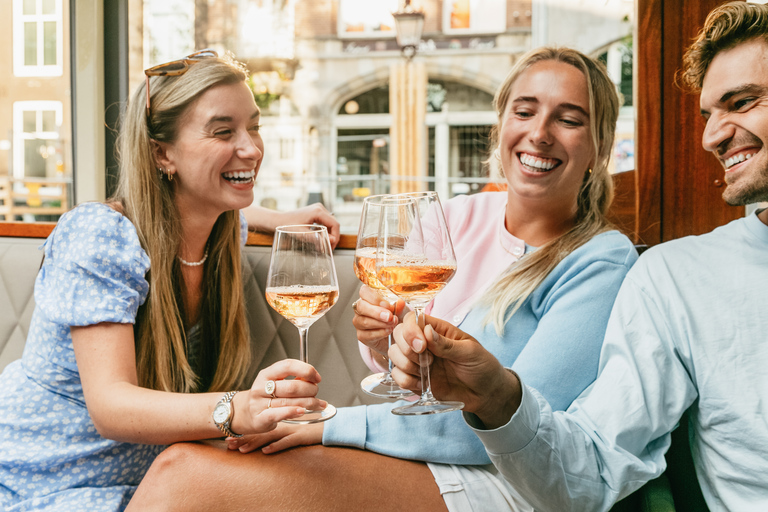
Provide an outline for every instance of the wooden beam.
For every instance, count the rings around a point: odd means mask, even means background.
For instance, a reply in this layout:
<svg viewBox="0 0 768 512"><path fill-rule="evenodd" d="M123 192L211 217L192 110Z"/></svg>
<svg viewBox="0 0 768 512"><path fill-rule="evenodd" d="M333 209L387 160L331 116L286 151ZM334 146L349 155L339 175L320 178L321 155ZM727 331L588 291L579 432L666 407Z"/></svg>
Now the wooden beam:
<svg viewBox="0 0 768 512"><path fill-rule="evenodd" d="M708 13L722 2L718 0L636 0L638 24L636 42L637 68L636 97L637 127L636 152L638 212L636 226L638 237L635 241L651 245L685 236L702 234L744 215L744 207L730 207L721 199L723 172L722 166L700 146L704 123L699 114L698 94L685 93L675 82L675 75L680 68L685 50L701 28Z"/></svg>
<svg viewBox="0 0 768 512"><path fill-rule="evenodd" d="M45 238L49 236L56 224L52 222L37 222L33 223L17 222L0 222L0 237L41 238ZM256 246L272 246L273 235L263 233L249 232L248 237L247 245ZM356 243L356 235L341 235L337 249L355 249Z"/></svg>

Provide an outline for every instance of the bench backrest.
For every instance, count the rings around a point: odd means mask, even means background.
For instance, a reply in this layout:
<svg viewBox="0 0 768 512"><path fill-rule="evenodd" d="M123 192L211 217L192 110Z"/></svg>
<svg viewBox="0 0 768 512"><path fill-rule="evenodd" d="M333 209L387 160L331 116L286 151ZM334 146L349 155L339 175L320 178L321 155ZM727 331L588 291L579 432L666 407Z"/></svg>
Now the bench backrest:
<svg viewBox="0 0 768 512"><path fill-rule="evenodd" d="M323 377L319 396L338 406L345 406L378 402L360 390L359 382L370 373L359 356L354 328L351 322L353 314L351 304L356 298L360 284L353 272L353 250L342 249L334 252L340 291L339 299L336 305L309 329L307 350L309 362L315 366ZM21 357L34 307L33 287L42 259L42 253L38 248L44 240L37 238L0 237L0 371L10 362ZM247 246L244 250L244 277L247 313L251 331L252 351L251 382L261 368L287 357L299 358L298 330L274 311L266 302L264 292L271 250L269 246Z"/></svg>

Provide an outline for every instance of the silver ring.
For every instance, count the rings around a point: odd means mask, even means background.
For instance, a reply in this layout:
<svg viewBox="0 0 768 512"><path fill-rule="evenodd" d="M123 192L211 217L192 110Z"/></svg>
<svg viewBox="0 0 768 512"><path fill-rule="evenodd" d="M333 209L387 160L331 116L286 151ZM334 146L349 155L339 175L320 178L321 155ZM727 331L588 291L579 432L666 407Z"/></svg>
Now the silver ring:
<svg viewBox="0 0 768 512"><path fill-rule="evenodd" d="M355 314L359 314L357 310L357 305L360 300L361 299L358 299L352 303L352 308Z"/></svg>
<svg viewBox="0 0 768 512"><path fill-rule="evenodd" d="M265 387L265 393L273 398L276 398L275 392L276 390L276 385L275 381L271 380L270 380L266 382Z"/></svg>

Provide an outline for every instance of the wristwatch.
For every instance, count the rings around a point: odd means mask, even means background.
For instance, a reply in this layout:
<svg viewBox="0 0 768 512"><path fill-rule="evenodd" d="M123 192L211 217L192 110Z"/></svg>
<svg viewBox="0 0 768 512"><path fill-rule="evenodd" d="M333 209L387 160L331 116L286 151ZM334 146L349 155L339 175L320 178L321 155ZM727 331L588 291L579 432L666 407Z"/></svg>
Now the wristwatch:
<svg viewBox="0 0 768 512"><path fill-rule="evenodd" d="M216 426L227 436L237 438L242 437L242 434L237 434L232 431L231 427L234 411L231 403L233 398L237 393L239 391L232 391L227 393L219 400L214 409L212 416L212 418Z"/></svg>

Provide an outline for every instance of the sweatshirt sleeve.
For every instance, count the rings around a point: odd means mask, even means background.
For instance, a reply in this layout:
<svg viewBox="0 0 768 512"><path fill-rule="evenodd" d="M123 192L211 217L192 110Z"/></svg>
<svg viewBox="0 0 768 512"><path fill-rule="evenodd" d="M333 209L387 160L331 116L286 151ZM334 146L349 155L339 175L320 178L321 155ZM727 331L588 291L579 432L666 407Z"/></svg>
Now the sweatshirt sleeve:
<svg viewBox="0 0 768 512"><path fill-rule="evenodd" d="M428 462L473 465L483 465L491 462L481 442L463 420L460 411L420 416L400 416L391 413L391 409L408 403L402 400L394 403L384 403L366 406L339 408L335 417L325 423L323 434L323 444L355 447L394 457Z"/></svg>

